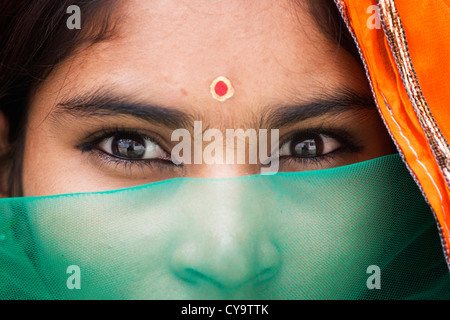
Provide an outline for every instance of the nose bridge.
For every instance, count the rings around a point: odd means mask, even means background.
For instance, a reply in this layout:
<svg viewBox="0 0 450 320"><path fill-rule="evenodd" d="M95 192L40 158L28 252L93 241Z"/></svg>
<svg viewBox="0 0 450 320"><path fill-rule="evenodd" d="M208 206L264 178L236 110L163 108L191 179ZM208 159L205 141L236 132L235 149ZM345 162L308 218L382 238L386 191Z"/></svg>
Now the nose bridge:
<svg viewBox="0 0 450 320"><path fill-rule="evenodd" d="M211 178L205 183L200 182L190 188L195 191L195 199L191 197L191 201L183 217L190 216L190 223L185 225L174 250L172 260L172 266L176 274L185 280L192 283L212 283L221 288L233 288L238 287L248 282L266 279L275 273L280 261L277 249L272 237L270 208L264 205L264 199L258 199L258 193L252 187L251 178L242 178L218 179L214 182Z"/></svg>

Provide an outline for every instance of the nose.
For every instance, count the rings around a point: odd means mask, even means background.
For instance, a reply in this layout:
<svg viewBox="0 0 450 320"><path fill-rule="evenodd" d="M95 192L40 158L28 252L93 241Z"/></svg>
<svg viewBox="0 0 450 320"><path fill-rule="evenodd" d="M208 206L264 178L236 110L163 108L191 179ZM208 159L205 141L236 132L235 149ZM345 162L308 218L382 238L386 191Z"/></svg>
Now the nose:
<svg viewBox="0 0 450 320"><path fill-rule="evenodd" d="M276 243L272 237L270 213L264 205L262 199L251 199L247 186L224 182L210 185L205 190L198 190L200 198L192 199L191 204L200 201L202 210L191 205L182 216L190 215L185 222L172 255L171 266L175 274L184 281L196 285L213 285L220 289L235 289L249 283L255 284L269 279L276 274L280 266L280 258Z"/></svg>

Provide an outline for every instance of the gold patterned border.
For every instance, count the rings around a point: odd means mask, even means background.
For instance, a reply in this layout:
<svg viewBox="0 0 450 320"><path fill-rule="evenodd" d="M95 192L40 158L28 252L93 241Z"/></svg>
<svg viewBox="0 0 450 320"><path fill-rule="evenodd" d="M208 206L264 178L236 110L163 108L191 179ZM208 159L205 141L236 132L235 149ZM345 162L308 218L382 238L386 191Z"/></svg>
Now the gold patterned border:
<svg viewBox="0 0 450 320"><path fill-rule="evenodd" d="M435 158L447 184L450 188L450 148L448 143L439 128L428 106L418 81L412 62L403 26L398 12L394 0L378 0L378 4L385 31L386 36L390 46L403 82L415 112L424 131Z"/></svg>

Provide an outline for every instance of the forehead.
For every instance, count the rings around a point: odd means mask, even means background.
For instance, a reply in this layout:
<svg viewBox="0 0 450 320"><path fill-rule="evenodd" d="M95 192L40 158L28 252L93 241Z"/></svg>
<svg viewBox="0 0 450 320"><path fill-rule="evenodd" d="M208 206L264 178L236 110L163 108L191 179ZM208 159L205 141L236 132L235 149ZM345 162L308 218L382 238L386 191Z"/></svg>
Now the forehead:
<svg viewBox="0 0 450 320"><path fill-rule="evenodd" d="M301 6L291 0L281 1L264 0L254 1L233 0L213 1L152 0L148 1L124 1L115 11L118 21L117 35L111 39L94 45L73 56L70 62L63 65L55 74L56 83L64 81L63 90L57 92L63 96L82 89L89 90L100 85L113 88L120 93L131 94L160 105L185 107L192 106L207 108L211 102L209 86L217 76L227 76L233 83L237 93L227 104L231 106L281 104L289 100L306 100L321 92L340 86L344 80L348 86L359 85L362 74L347 71L354 69L356 63L344 50L337 50L337 44L327 39L319 30L306 10L306 5Z"/></svg>

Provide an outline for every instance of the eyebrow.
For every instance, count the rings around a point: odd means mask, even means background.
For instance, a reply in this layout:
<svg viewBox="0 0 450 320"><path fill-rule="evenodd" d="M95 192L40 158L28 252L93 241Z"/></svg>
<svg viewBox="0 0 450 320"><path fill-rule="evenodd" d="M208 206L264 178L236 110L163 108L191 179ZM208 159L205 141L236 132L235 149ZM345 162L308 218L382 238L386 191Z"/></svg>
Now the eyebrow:
<svg viewBox="0 0 450 320"><path fill-rule="evenodd" d="M281 127L286 126L309 119L325 116L339 115L346 112L355 111L371 111L376 110L376 105L373 99L370 95L365 95L350 89L343 89L328 93L315 100L305 104L299 105L286 105L279 107L273 111L266 111L266 122L270 123L271 127Z"/></svg>
<svg viewBox="0 0 450 320"><path fill-rule="evenodd" d="M58 114L69 114L80 117L96 117L100 116L111 117L123 115L129 116L146 121L152 124L159 124L173 129L182 128L186 128L192 126L194 119L193 115L189 114L178 109L143 103L136 101L129 97L116 95L109 91L98 90L93 92L76 96L66 101L58 103L55 110L52 111ZM375 110L376 106L374 100L368 95L361 94L350 89L342 89L323 95L315 100L307 103L290 105L284 105L276 107L271 106L264 109L260 122L266 124L270 128L279 128L317 117L336 115L351 111Z"/></svg>
<svg viewBox="0 0 450 320"><path fill-rule="evenodd" d="M160 124L173 129L185 127L193 123L192 116L180 110L156 105L148 104L137 101L125 96L115 95L108 91L97 90L97 91L90 93L78 95L66 101L58 103L53 111L57 114L69 114L78 117L111 117L123 115L133 117L154 124Z"/></svg>

